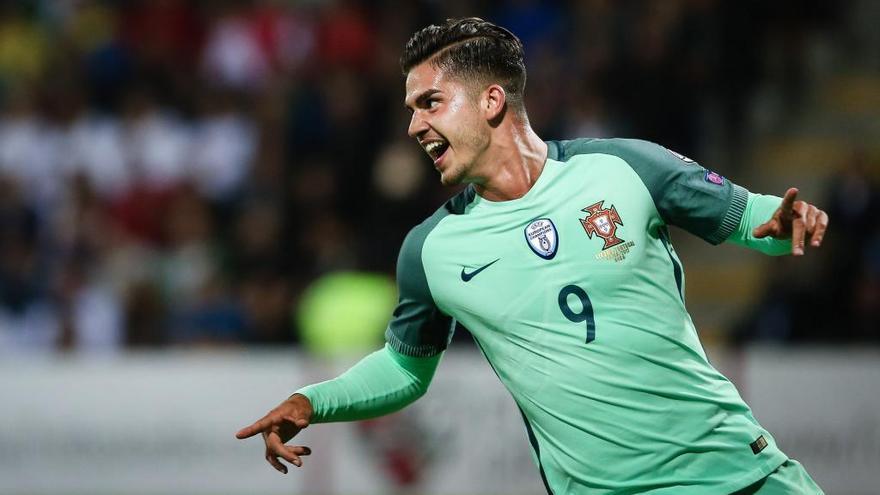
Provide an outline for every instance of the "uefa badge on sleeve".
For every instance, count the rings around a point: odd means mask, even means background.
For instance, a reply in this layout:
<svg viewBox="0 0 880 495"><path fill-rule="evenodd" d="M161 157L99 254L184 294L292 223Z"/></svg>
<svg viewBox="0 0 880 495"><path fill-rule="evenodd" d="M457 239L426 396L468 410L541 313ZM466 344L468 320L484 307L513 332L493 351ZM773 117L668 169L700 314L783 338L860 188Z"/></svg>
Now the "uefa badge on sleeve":
<svg viewBox="0 0 880 495"><path fill-rule="evenodd" d="M724 177L717 173L712 171L706 170L704 177L704 181L720 186L724 186Z"/></svg>
<svg viewBox="0 0 880 495"><path fill-rule="evenodd" d="M524 232L527 243L534 253L546 260L552 259L556 254L559 242L558 232L553 222L548 218L542 218L531 221L525 228Z"/></svg>

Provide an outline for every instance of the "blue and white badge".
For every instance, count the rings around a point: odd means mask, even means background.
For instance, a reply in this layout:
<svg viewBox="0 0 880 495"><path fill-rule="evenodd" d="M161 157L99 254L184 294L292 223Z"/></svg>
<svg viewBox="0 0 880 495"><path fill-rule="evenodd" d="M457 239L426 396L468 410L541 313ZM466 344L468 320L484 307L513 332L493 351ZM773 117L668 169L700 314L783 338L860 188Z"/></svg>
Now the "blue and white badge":
<svg viewBox="0 0 880 495"><path fill-rule="evenodd" d="M548 260L552 259L556 254L559 242L558 234L555 226L549 218L542 218L534 220L527 225L524 230L526 240L533 252L542 258Z"/></svg>

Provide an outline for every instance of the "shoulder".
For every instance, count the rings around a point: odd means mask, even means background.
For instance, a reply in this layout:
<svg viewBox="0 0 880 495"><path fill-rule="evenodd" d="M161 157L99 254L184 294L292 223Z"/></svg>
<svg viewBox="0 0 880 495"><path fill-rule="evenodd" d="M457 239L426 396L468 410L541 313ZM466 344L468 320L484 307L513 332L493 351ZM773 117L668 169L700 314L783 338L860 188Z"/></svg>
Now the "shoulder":
<svg viewBox="0 0 880 495"><path fill-rule="evenodd" d="M640 179L648 188L652 196L660 195L671 183L699 175L706 171L693 160L653 142L637 139L614 138L610 139L579 139L563 141L548 141L548 158L564 162L570 161L579 156L591 154L603 154L617 157L633 170Z"/></svg>
<svg viewBox="0 0 880 495"><path fill-rule="evenodd" d="M599 139L593 138L580 138L582 139L547 141L548 147L548 157L555 160L564 162L581 155L598 153L617 156L631 165L637 166L645 163L656 162L666 162L672 160L688 163L693 163L693 161L679 154L673 152L653 142L638 139L620 138Z"/></svg>
<svg viewBox="0 0 880 495"><path fill-rule="evenodd" d="M410 230L403 243L400 256L401 260L407 259L413 261L421 258L420 254L425 241L430 234L445 217L452 215L461 215L465 213L466 208L474 199L476 195L473 185L469 185L461 191L449 199L430 216Z"/></svg>

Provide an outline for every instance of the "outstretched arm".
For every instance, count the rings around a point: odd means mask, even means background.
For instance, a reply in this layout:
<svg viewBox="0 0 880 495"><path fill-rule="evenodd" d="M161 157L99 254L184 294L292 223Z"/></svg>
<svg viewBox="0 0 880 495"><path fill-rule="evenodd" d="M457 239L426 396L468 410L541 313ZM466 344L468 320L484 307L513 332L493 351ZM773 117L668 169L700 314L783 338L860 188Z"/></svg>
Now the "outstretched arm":
<svg viewBox="0 0 880 495"><path fill-rule="evenodd" d="M298 391L258 421L238 432L235 437L242 439L261 433L266 445L265 459L280 472L287 473L287 468L277 459L280 457L299 467L303 464L299 456L311 454L310 448L303 446L289 446L283 445L311 423L360 420L379 416L399 410L422 396L426 391L441 358L441 354L429 357L412 357L401 354L387 345L383 349L369 355L337 378L306 387Z"/></svg>
<svg viewBox="0 0 880 495"><path fill-rule="evenodd" d="M298 391L309 399L314 409L313 423L362 420L384 415L397 411L413 402L425 393L439 363L442 353L429 357L411 357L398 352L387 345L382 349L366 357L346 372L335 379L308 386Z"/></svg>
<svg viewBox="0 0 880 495"><path fill-rule="evenodd" d="M790 254L797 256L804 255L806 240L815 248L820 246L826 230L829 219L827 214L813 205L795 199L799 191L795 188L789 188L783 198L749 193L747 205L737 229L728 239L731 242L772 255Z"/></svg>

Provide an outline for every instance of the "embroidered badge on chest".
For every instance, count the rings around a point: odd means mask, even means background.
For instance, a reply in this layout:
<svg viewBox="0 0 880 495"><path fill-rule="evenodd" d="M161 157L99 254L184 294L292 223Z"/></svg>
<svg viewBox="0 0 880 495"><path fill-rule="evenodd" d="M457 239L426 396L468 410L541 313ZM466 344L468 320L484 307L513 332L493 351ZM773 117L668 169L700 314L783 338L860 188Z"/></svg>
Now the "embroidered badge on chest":
<svg viewBox="0 0 880 495"><path fill-rule="evenodd" d="M610 208L603 208L604 200L598 202L584 208L581 211L589 214L579 221L590 239L595 235L601 238L604 242L602 249L596 256L597 259L610 259L614 261L622 261L633 245L634 241L627 241L617 236L617 227L625 225L613 204Z"/></svg>
<svg viewBox="0 0 880 495"><path fill-rule="evenodd" d="M557 252L559 241L558 233L555 226L551 220L547 218L535 219L527 225L524 230L525 237L528 244L534 253L544 259L549 260L553 258Z"/></svg>

